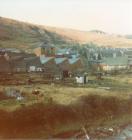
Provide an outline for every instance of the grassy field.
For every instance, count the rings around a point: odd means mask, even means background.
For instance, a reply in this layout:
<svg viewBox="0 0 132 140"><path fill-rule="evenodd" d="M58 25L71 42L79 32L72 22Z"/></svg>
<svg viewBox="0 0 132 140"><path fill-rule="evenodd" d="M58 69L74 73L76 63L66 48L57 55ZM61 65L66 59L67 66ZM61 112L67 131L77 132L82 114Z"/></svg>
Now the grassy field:
<svg viewBox="0 0 132 140"><path fill-rule="evenodd" d="M20 85L15 86L13 85L1 85L0 88L1 99L0 102L0 136L8 138L43 138L68 138L80 133L82 127L85 127L91 137L102 137L96 133L98 133L98 128L106 127L107 128L114 128L114 132L111 134L108 133L108 135L112 135L122 126L127 124L132 123L132 91L131 82L132 80L130 75L118 75L112 76L103 77L103 80L95 80L94 77L90 77L95 81L84 85L78 85L74 84L69 86L70 85L56 84L42 84ZM5 90L11 88L19 89L23 93L24 99L19 101L14 98L6 98L2 95ZM37 89L40 93L40 95L36 96L31 93Z"/></svg>

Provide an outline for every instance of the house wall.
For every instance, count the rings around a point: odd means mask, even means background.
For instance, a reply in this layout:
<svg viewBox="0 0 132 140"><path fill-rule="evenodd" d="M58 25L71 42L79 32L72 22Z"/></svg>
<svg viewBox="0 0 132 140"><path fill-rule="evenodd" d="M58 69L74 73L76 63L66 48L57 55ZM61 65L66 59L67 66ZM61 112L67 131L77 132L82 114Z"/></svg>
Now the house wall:
<svg viewBox="0 0 132 140"><path fill-rule="evenodd" d="M55 48L53 47L49 47L43 48L39 47L35 49L34 48L34 52L36 55L37 56L45 55L46 56L55 56Z"/></svg>
<svg viewBox="0 0 132 140"><path fill-rule="evenodd" d="M58 68L59 67L61 71L70 71L71 69L70 70L70 65L68 61L69 60L66 60L62 62L63 63L58 64Z"/></svg>
<svg viewBox="0 0 132 140"><path fill-rule="evenodd" d="M71 72L76 73L74 72L83 71L84 70L84 66L81 60L79 58L79 60L72 64L70 64L70 68Z"/></svg>
<svg viewBox="0 0 132 140"><path fill-rule="evenodd" d="M41 65L39 57L38 57L31 59L27 60L26 64L26 68L28 72L42 72L42 63Z"/></svg>
<svg viewBox="0 0 132 140"><path fill-rule="evenodd" d="M105 65L103 66L102 67L103 71L107 71L120 70L127 69L127 66L125 65L117 65L111 66L113 65L109 66L111 65Z"/></svg>
<svg viewBox="0 0 132 140"><path fill-rule="evenodd" d="M40 56L44 54L45 52L45 50L43 48L39 47L35 49L34 48L34 52L36 56Z"/></svg>
<svg viewBox="0 0 132 140"><path fill-rule="evenodd" d="M48 57L51 56L49 57L54 56L55 56L55 48L51 47L47 47L49 48L45 48L44 55Z"/></svg>
<svg viewBox="0 0 132 140"><path fill-rule="evenodd" d="M26 66L26 62L25 64L24 60L16 60L12 62L11 61L11 66L12 72L27 72Z"/></svg>
<svg viewBox="0 0 132 140"><path fill-rule="evenodd" d="M44 73L51 73L52 74L59 73L59 69L54 60L55 59L52 59L47 62L48 63L42 64L43 71L44 69Z"/></svg>

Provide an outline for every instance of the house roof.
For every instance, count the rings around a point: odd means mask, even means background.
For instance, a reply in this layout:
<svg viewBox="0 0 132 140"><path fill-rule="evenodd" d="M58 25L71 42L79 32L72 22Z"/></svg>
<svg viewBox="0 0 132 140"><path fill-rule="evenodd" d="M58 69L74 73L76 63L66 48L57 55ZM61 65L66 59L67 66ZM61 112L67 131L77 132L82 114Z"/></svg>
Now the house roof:
<svg viewBox="0 0 132 140"><path fill-rule="evenodd" d="M74 58L78 58L80 56L77 52L77 54L72 54L71 57Z"/></svg>
<svg viewBox="0 0 132 140"><path fill-rule="evenodd" d="M14 60L14 61L22 58L30 57L31 56L31 54L25 53L24 52L21 52L21 53L16 53L16 52L7 52L5 53L5 56L9 57L10 60ZM32 55L32 56L34 56Z"/></svg>
<svg viewBox="0 0 132 140"><path fill-rule="evenodd" d="M58 49L56 52L57 55L62 55L69 54L70 49L68 48L64 48L62 49Z"/></svg>
<svg viewBox="0 0 132 140"><path fill-rule="evenodd" d="M40 60L41 64L45 64L46 63L52 59L55 59L52 57L45 57L43 54L41 57L40 55Z"/></svg>
<svg viewBox="0 0 132 140"><path fill-rule="evenodd" d="M60 64L64 62L64 61L68 59L66 58L55 58L55 62L56 64Z"/></svg>
<svg viewBox="0 0 132 140"><path fill-rule="evenodd" d="M125 56L121 56L123 57L115 57L117 58L110 57L104 58L102 63L109 65L127 65L128 63L128 58Z"/></svg>
<svg viewBox="0 0 132 140"><path fill-rule="evenodd" d="M29 58L24 58L25 61L28 62L36 61L36 59L39 63L40 61L39 57L27 57Z"/></svg>
<svg viewBox="0 0 132 140"><path fill-rule="evenodd" d="M37 66L41 66L40 58L38 57L31 57L23 59L25 60L27 65L31 66L32 65Z"/></svg>
<svg viewBox="0 0 132 140"><path fill-rule="evenodd" d="M76 63L79 59L80 58L71 58L70 60L69 58L69 63L72 64Z"/></svg>
<svg viewBox="0 0 132 140"><path fill-rule="evenodd" d="M38 47L43 48L52 48L56 47L52 44L48 43L43 42L45 43L43 43Z"/></svg>
<svg viewBox="0 0 132 140"><path fill-rule="evenodd" d="M0 48L0 51L7 52L9 52L20 53L23 52L19 49L13 48Z"/></svg>

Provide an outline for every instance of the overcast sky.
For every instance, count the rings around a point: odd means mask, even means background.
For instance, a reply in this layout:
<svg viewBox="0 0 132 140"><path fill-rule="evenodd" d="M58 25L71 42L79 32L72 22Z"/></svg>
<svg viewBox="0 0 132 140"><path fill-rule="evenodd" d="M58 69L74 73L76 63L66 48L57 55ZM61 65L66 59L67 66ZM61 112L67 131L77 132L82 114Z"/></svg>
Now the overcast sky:
<svg viewBox="0 0 132 140"><path fill-rule="evenodd" d="M102 30L106 32L120 34L132 34L132 0L0 0L0 16L7 17L20 20L37 24L55 26L60 27L64 27L82 30L86 30L86 31L95 29Z"/></svg>

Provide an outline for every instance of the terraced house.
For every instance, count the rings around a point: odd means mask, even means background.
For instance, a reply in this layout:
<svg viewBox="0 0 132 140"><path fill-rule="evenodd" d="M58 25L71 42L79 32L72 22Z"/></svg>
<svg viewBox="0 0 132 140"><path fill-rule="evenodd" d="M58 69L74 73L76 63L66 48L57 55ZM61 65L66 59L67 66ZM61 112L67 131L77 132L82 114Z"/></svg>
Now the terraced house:
<svg viewBox="0 0 132 140"><path fill-rule="evenodd" d="M102 62L99 64L102 71L103 70L105 72L107 72L119 70L123 70L128 68L128 60L127 56L123 56L119 57L114 57L116 58L111 57L103 58Z"/></svg>

